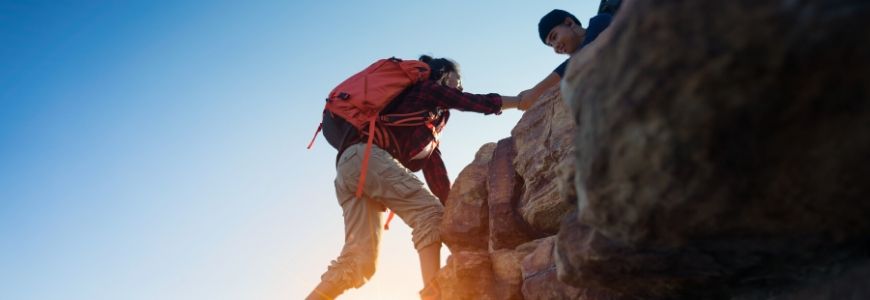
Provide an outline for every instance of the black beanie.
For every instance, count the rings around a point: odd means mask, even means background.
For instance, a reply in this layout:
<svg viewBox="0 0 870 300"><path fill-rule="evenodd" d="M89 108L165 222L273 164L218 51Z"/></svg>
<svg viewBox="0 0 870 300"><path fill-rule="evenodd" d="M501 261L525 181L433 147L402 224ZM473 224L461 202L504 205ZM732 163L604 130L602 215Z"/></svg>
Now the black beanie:
<svg viewBox="0 0 870 300"><path fill-rule="evenodd" d="M545 45L547 36L552 29L557 26L563 23L566 17L571 17L578 25L582 25L577 18L573 15L563 10L555 9L541 18L539 22L538 27L540 38Z"/></svg>

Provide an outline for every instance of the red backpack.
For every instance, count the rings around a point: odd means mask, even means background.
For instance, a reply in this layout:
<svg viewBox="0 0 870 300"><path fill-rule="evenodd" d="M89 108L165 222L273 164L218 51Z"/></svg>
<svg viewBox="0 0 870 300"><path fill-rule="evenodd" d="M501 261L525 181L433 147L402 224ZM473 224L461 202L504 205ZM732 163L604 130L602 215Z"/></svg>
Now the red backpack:
<svg viewBox="0 0 870 300"><path fill-rule="evenodd" d="M385 128L392 126L417 126L429 124L434 120L427 111L403 114L382 114L383 110L403 91L410 86L427 79L430 73L428 65L424 62L413 60L403 60L394 57L379 60L360 72L347 79L332 90L327 98L322 121L307 149L312 147L318 133L322 130L328 142L336 149L340 149L350 130L354 130L361 136L367 138L367 145L364 153L356 197L361 198L367 172L368 163L373 143L376 139L379 145L385 146L393 143L392 136ZM389 223L395 214L391 212L385 224L385 229L389 228Z"/></svg>

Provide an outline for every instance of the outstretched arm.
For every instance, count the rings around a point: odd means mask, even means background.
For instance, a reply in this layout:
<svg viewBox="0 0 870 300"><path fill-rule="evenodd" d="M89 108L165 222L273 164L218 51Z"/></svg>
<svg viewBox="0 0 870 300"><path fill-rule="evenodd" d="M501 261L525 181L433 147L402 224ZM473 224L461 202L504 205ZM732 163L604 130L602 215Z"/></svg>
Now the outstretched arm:
<svg viewBox="0 0 870 300"><path fill-rule="evenodd" d="M520 97L522 96L507 96L501 95L502 101L502 110L506 109L515 108L519 108L520 104Z"/></svg>
<svg viewBox="0 0 870 300"><path fill-rule="evenodd" d="M439 106L450 109L455 109L463 111L472 111L486 114L499 113L504 109L515 108L519 108L521 99L517 96L504 96L497 94L474 94L462 92L461 90L440 85L430 82L424 82L421 90L432 99L438 102Z"/></svg>
<svg viewBox="0 0 870 300"><path fill-rule="evenodd" d="M531 89L524 91L520 94L520 102L518 106L519 110L526 110L533 105L542 94L546 91L559 84L561 79L561 76L555 72L552 72L545 78Z"/></svg>

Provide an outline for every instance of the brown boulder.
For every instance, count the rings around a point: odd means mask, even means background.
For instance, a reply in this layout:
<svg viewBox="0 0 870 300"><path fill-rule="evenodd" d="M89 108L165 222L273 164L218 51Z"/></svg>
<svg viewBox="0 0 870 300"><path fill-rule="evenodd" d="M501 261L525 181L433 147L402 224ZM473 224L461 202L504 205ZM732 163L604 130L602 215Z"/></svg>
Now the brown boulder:
<svg viewBox="0 0 870 300"><path fill-rule="evenodd" d="M662 299L686 292L684 286L696 285L717 276L716 272L720 267L712 257L696 251L671 251L637 248L606 237L595 229L580 223L573 212L564 220L563 229L557 236L555 256L556 274L560 281L589 290L614 292L604 293L607 297L590 299L601 299L618 298L623 295L627 298ZM709 294L702 293L698 295L682 295L688 298L708 298ZM575 266L582 267L579 273Z"/></svg>
<svg viewBox="0 0 870 300"><path fill-rule="evenodd" d="M524 297L529 300L540 299L578 299L582 294L582 290L558 281L556 275L556 268L553 253L555 241L555 236L551 236L538 241L534 251L527 255L522 261L522 292Z"/></svg>
<svg viewBox="0 0 870 300"><path fill-rule="evenodd" d="M520 199L523 189L523 180L514 170L513 162L516 156L516 152L513 138L506 138L498 142L489 165L489 177L487 183L489 214L489 246L491 250L506 249L512 249L521 244L530 241L537 235L536 231L524 220L519 212Z"/></svg>
<svg viewBox="0 0 870 300"><path fill-rule="evenodd" d="M575 182L579 220L562 224L558 251L566 280L578 286L600 286L642 296L724 298L745 288L770 289L769 296L804 283L793 275L808 272L836 257L864 258L870 233L870 184L870 82L870 3L859 0L751 1L658 1L627 1L611 27L573 58L562 86L577 125Z"/></svg>
<svg viewBox="0 0 870 300"><path fill-rule="evenodd" d="M525 220L539 231L552 234L558 231L560 220L574 204L564 201L560 188L558 169L565 164L572 165L574 158L573 133L575 128L568 105L563 100L557 87L542 95L536 103L526 112L512 131L517 153L514 163L517 172L524 181L524 191L521 198L521 212Z"/></svg>
<svg viewBox="0 0 870 300"><path fill-rule="evenodd" d="M441 224L441 233L443 242L454 252L465 250L484 250L488 248L488 240L489 226L487 198L487 187L486 182L489 175L489 163L496 145L495 143L487 143L480 148L476 154L474 161L463 169L457 177L451 189Z"/></svg>
<svg viewBox="0 0 870 300"><path fill-rule="evenodd" d="M504 249L491 252L490 256L492 264L492 269L494 277L494 284L493 295L495 299L512 300L516 300L523 299L521 290L522 284L522 274L520 265L523 253L513 250Z"/></svg>
<svg viewBox="0 0 870 300"><path fill-rule="evenodd" d="M461 300L483 300L490 299L495 300L492 290L494 281L490 256L487 251L462 251L455 252L448 257L447 264L440 270L436 279L439 287L442 299Z"/></svg>

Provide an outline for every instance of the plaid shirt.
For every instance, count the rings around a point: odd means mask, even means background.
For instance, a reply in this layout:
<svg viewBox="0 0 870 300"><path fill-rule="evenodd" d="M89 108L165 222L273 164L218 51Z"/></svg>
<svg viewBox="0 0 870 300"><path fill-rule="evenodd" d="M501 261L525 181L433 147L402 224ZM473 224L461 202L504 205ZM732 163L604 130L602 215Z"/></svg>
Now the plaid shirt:
<svg viewBox="0 0 870 300"><path fill-rule="evenodd" d="M500 114L502 105L501 95L495 94L486 95L465 93L458 90L440 85L432 81L427 80L410 87L404 91L392 102L396 104L386 109L386 114L397 114L421 111L427 111L435 113L434 128L430 128L424 125L409 127L388 127L395 138L393 142L386 146L377 145L390 153L404 166L414 172L422 170L427 183L431 191L440 199L442 203L446 203L450 188L450 182L440 152L437 147L437 137L449 119L449 109L456 109L462 111L470 111L488 114ZM430 156L425 159L411 159L434 141L436 147ZM357 134L353 134L344 144L348 146L367 141ZM338 152L340 156L344 149Z"/></svg>

